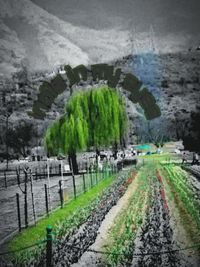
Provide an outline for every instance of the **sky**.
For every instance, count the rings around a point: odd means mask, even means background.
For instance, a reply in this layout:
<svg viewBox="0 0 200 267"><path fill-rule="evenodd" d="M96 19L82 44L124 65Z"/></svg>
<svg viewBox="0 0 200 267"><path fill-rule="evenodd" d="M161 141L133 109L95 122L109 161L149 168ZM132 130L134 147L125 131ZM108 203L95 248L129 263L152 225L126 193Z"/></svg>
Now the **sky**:
<svg viewBox="0 0 200 267"><path fill-rule="evenodd" d="M122 0L77 0L33 0L31 1L63 20L70 22L75 25L80 26L84 26L97 29L110 28L118 26L125 29L129 29L134 25L137 29L138 32L143 32L148 31L149 25L153 25L155 31L158 36L173 35L188 36L197 41L199 37L200 15L199 17L200 4L200 0Z"/></svg>

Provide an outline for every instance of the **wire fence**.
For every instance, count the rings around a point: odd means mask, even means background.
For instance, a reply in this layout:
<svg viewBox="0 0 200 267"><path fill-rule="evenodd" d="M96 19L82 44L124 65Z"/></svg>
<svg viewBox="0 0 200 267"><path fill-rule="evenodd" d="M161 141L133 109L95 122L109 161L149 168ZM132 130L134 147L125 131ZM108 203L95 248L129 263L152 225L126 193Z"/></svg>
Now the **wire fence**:
<svg viewBox="0 0 200 267"><path fill-rule="evenodd" d="M39 163L33 165L33 163L31 162L27 162L22 165L18 165L14 166L14 165L9 169L1 169L0 172L0 189L8 188L8 187L19 184L20 181L20 183L24 183L25 181L25 177L24 168L29 167L32 171L32 176L33 180L37 181L38 180L46 179L48 175L51 177L61 176L61 171L62 173L61 167L61 163L59 162L52 163L42 162L37 162ZM70 175L70 171L64 171L63 174L65 176ZM67 166L67 162L63 161L64 166Z"/></svg>
<svg viewBox="0 0 200 267"><path fill-rule="evenodd" d="M46 245L46 266L50 267L54 266L52 265L53 255L53 251L54 245L56 245L61 242L60 240L55 238L51 226L47 226L46 231L46 238L30 245L19 249L4 252L0 253L0 257L5 255L18 253L32 248L40 245L45 243ZM160 255L174 253L187 250L192 250L200 248L200 241L199 243L193 244L192 245L176 249L169 250L169 249L164 250L160 251L156 251L141 253L134 253L132 254L132 258L139 257L143 257L153 255ZM123 253L121 253L104 251L87 248L84 252L91 252L99 254L113 255L124 256L129 255L129 251L127 254L126 251ZM75 245L65 243L64 245L70 249L74 248L78 250L81 250L82 248L78 246L73 246Z"/></svg>
<svg viewBox="0 0 200 267"><path fill-rule="evenodd" d="M118 171L117 167L111 164L105 164L101 170L97 169L92 169L85 171L80 172L76 177L73 173L66 178L62 175L56 179L55 178L51 179L49 177L46 179L44 184L40 183L36 183L32 178L32 174L27 172L27 176L26 180L30 179L30 183L18 184L21 190L20 194L16 192L16 203L18 223L18 227L20 232L24 227L26 228L30 225L37 224L37 221L43 216L48 216L54 209L59 207L63 208L64 205L68 203L73 199L75 199L82 194L85 193L95 186L101 181L117 173Z"/></svg>

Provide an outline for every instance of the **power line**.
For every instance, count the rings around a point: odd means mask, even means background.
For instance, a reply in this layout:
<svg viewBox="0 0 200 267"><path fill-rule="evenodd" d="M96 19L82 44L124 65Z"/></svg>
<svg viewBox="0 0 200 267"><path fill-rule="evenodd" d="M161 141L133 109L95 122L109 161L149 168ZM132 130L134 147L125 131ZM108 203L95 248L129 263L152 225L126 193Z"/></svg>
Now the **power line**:
<svg viewBox="0 0 200 267"><path fill-rule="evenodd" d="M146 253L136 253L132 254L133 259L135 257L143 256L156 255L168 254L177 252L191 249L198 248L200 247L200 243L196 243L196 244L182 248L171 250L158 251L154 251ZM0 252L0 256L8 254L10 254L22 251L39 245L47 242L48 240L49 239L45 239L37 242L31 245L21 248L14 250L8 251L1 253ZM104 251L97 250L91 249L86 249L86 251L91 252L102 254L113 255L120 255L124 256L126 255L126 251L125 253L119 253ZM64 246L66 246L70 248L74 248L79 250L81 249L80 247L69 244L64 244ZM57 243L62 242L58 239L54 239L53 241L57 244Z"/></svg>
<svg viewBox="0 0 200 267"><path fill-rule="evenodd" d="M153 255L157 255L168 254L177 252L191 249L200 247L200 243L196 243L198 244L193 244L193 245L182 248L171 250L158 251L154 251L146 253L136 253L132 254L132 257L146 256ZM85 251L92 252L101 254L114 255L121 255L125 256L126 255L126 251L125 253L117 253L105 251L96 250L92 249L88 249ZM77 246L69 245L65 244L65 246L73 248L80 250L81 248Z"/></svg>
<svg viewBox="0 0 200 267"><path fill-rule="evenodd" d="M14 253L22 251L33 247L37 246L41 244L46 243L47 239L43 240L42 240L35 243L26 247L21 248L14 250L8 251L1 253L0 252L0 256L8 254L14 254Z"/></svg>

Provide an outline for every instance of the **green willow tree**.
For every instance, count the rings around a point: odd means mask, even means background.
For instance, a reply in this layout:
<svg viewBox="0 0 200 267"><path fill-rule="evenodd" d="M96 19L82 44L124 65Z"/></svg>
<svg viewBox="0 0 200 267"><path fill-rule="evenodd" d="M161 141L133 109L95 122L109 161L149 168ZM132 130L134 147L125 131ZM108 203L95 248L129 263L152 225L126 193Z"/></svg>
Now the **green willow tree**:
<svg viewBox="0 0 200 267"><path fill-rule="evenodd" d="M97 89L91 89L87 91L82 91L75 94L70 98L65 107L65 114L51 125L47 130L45 137L45 143L48 155L58 155L59 153L68 154L74 173L78 174L78 168L76 158L76 152L81 151L93 146L97 150L102 147L107 147L116 143L120 143L127 129L127 117L124 103L121 97L116 90L105 86Z"/></svg>

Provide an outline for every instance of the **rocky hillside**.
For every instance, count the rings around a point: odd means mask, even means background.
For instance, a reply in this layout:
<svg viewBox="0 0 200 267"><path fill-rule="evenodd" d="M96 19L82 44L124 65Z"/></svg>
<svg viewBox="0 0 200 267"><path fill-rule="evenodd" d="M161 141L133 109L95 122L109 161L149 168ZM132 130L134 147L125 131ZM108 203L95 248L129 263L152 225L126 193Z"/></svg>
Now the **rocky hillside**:
<svg viewBox="0 0 200 267"><path fill-rule="evenodd" d="M103 62L111 60L115 58L119 58L127 54L127 41L128 31L122 30L117 26L112 29L108 29L96 30L92 28L81 26L75 26L68 22L61 19L29 0L7 0L9 1L0 0L0 31L1 35L0 50L0 76L9 76L14 72L19 70L22 66L26 66L29 71L43 71L55 69L62 64L69 64L73 66L81 64L89 64L97 62Z"/></svg>

